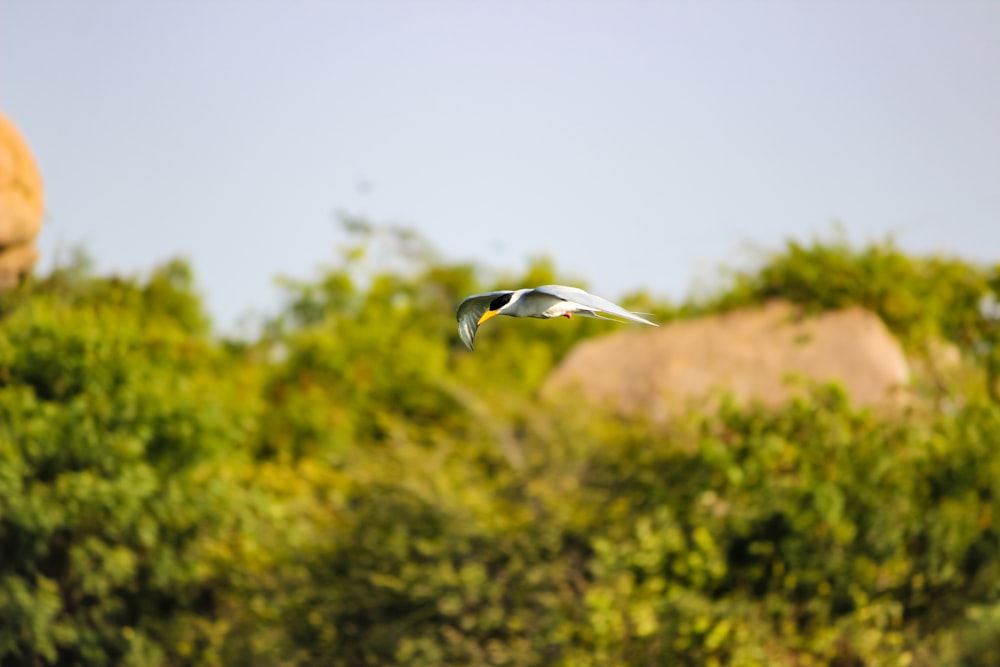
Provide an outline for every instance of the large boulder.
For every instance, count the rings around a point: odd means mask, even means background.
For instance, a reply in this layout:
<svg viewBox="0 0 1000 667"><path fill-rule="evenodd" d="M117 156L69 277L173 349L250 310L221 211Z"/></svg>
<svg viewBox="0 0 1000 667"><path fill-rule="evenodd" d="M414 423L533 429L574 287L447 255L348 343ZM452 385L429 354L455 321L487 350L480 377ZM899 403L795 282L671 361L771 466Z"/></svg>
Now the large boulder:
<svg viewBox="0 0 1000 667"><path fill-rule="evenodd" d="M12 124L0 113L0 291L6 291L14 287L31 271L38 257L35 241L41 227L43 210L43 194L41 177L28 147Z"/></svg>
<svg viewBox="0 0 1000 667"><path fill-rule="evenodd" d="M573 391L590 401L604 403L626 414L640 411L659 421L690 408L712 409L724 392L742 403L782 404L812 383L836 382L843 386L854 404L862 406L898 406L910 376L904 351L877 315L858 307L808 317L790 303L775 301L764 306L673 323L656 329L628 330L579 344L552 373L542 387L543 399Z"/></svg>

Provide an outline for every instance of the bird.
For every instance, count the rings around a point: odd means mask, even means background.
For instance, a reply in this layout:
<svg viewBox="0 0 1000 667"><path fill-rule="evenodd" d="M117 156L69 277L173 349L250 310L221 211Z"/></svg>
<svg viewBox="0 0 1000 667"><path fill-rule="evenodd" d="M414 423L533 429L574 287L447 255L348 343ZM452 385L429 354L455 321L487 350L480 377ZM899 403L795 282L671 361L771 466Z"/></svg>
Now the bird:
<svg viewBox="0 0 1000 667"><path fill-rule="evenodd" d="M589 293L579 288L560 285L545 285L539 287L487 292L466 297L457 308L458 333L462 341L470 350L474 350L474 339L479 326L497 315L505 315L515 317L531 317L545 319L560 317L571 318L573 314L600 319L621 321L605 315L612 315L629 321L652 326L656 324L606 299Z"/></svg>

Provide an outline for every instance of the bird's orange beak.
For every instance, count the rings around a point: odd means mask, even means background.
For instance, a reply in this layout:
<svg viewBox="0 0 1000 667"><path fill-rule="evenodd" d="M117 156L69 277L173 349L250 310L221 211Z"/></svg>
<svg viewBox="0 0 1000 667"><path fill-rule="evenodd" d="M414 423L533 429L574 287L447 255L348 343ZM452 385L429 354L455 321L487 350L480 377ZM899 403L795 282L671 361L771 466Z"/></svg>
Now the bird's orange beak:
<svg viewBox="0 0 1000 667"><path fill-rule="evenodd" d="M483 323L497 315L499 311L495 310L488 310L478 319L477 325L482 325Z"/></svg>

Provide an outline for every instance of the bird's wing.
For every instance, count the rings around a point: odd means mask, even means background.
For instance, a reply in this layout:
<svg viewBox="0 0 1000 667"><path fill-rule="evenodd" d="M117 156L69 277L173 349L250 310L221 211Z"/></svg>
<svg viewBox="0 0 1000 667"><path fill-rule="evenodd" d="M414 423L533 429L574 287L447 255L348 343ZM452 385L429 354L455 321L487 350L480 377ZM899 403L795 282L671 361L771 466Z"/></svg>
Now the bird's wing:
<svg viewBox="0 0 1000 667"><path fill-rule="evenodd" d="M535 291L577 304L586 309L617 316L630 321L654 326L658 325L638 315L629 311L606 299L589 293L579 288L557 285L547 285L535 288Z"/></svg>
<svg viewBox="0 0 1000 667"><path fill-rule="evenodd" d="M478 327L478 321L489 308L490 303L497 297L512 292L508 291L497 291L474 295L465 298L458 307L457 314L458 329L461 340L470 350L474 349L473 343Z"/></svg>

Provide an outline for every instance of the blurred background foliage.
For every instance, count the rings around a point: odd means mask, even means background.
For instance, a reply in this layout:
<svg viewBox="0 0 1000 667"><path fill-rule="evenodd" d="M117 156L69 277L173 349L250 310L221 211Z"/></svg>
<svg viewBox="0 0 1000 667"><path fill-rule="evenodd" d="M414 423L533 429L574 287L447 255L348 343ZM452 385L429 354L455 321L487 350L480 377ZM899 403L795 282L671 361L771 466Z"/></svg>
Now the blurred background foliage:
<svg viewBox="0 0 1000 667"><path fill-rule="evenodd" d="M543 378L577 342L615 329L605 321L503 321L483 328L475 355L463 350L453 316L461 297L497 286L573 282L539 259L522 275L490 274L479 267L442 261L417 235L349 218L349 239L337 262L312 281L285 281L287 304L252 341L214 337L187 264L174 260L143 279L95 276L83 255L0 301L0 665L831 665L997 665L1000 657L1000 406L997 401L999 267L904 255L889 242L856 249L841 238L793 244L730 276L711 298L676 305L639 293L624 302L663 321L785 298L817 311L857 304L878 312L912 355L924 398L896 417L856 409L837 387L826 387L778 411L730 406L658 426L577 405L541 405L535 394ZM959 371L927 377L943 344L958 350Z"/></svg>

